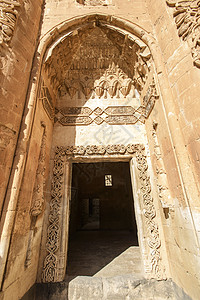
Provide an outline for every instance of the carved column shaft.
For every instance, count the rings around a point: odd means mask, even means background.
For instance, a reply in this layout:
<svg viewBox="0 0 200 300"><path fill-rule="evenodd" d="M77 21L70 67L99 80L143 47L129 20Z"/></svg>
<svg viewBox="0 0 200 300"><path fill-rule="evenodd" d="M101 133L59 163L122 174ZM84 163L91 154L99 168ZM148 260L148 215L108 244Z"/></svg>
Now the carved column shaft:
<svg viewBox="0 0 200 300"><path fill-rule="evenodd" d="M45 173L46 168L45 164L46 156L46 125L44 124L42 124L43 132L41 141L40 152L38 162L38 166L37 168L35 181L33 193L32 204L30 212L32 216L37 216L42 213L43 209L44 201L44 197Z"/></svg>

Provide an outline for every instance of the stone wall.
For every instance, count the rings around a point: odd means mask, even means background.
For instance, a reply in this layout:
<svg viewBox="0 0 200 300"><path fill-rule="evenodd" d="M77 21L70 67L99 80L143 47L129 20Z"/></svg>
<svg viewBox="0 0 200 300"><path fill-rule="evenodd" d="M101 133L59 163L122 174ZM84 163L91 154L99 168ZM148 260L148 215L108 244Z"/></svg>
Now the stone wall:
<svg viewBox="0 0 200 300"><path fill-rule="evenodd" d="M0 191L0 209L2 209L3 201L9 177L15 149L19 132L20 125L28 86L33 57L38 37L39 27L41 16L41 12L42 0L35 1L29 1L29 3L21 1L9 1L19 5L14 5L13 11L16 13L12 17L17 20L14 23L14 32L9 28L5 28L10 35L7 36L1 32L4 37L0 42L0 57L1 69L0 73L1 89L0 135L0 149L1 153L0 162L0 176L1 180ZM8 5L4 4L8 1L1 1L0 6L0 10L9 9ZM9 16L6 16L6 12L4 12L5 23ZM13 29L13 24L10 25Z"/></svg>
<svg viewBox="0 0 200 300"><path fill-rule="evenodd" d="M162 59L165 66L165 72L159 72L158 77L160 84L161 102L157 102L154 110L147 125L148 137L152 139L151 150L155 175L157 172L157 184L160 191L160 198L163 209L163 216L164 232L167 245L171 269L172 278L188 292L194 299L198 299L199 291L197 288L200 278L199 269L199 219L200 215L199 190L199 117L200 119L198 97L200 90L199 82L200 76L200 70L194 60L194 49L186 38L182 39L181 32L184 22L176 28L175 19L178 23L178 19L173 17L175 2L179 3L179 1L146 1L149 9L149 13L157 40L162 54ZM164 84L170 86L167 93L163 88ZM197 35L197 31L192 32L193 36ZM166 110L163 114L163 106ZM163 161L161 165L161 158Z"/></svg>
<svg viewBox="0 0 200 300"><path fill-rule="evenodd" d="M24 236L24 221L23 216L29 216L26 210L18 206L22 217L19 222L17 217L16 223L19 233L18 237L14 238L14 232L11 246L10 244L16 209L16 204L14 195L16 188L20 189L18 180L13 181L14 176L20 168L19 160L14 156L18 141L22 119L29 82L31 69L39 32L43 0L20 1L6 1L2 0L0 3L0 13L1 17L0 24L0 83L1 88L0 105L0 198L1 220L1 280L4 273L4 283L2 288L5 299L17 299L34 283L35 278L28 275L24 278L29 278L30 282L27 284L21 285L26 280L21 278L23 275L23 267L18 262L17 258L20 254L20 249L24 243L24 240L19 241L19 236ZM11 261L16 263L18 267L17 273L14 269L12 274L9 266ZM9 246L11 251L7 263L7 273L4 272ZM27 126L23 122L22 126L21 139ZM6 281L8 274L12 276L11 280ZM16 240L21 244L17 246ZM23 202L26 203L27 199L26 197ZM9 285L9 293L6 292ZM23 150L18 148L18 154L21 150Z"/></svg>
<svg viewBox="0 0 200 300"><path fill-rule="evenodd" d="M163 260L170 261L170 275L174 281L195 299L198 299L199 263L199 174L199 107L198 100L200 71L198 67L198 56L196 44L189 38L184 41L182 31L178 33L173 14L175 1L141 0L136 1L122 0L59 0L46 0L41 30L38 34L42 1L33 1L28 3L21 1L20 6L15 6L19 14L12 40L8 41L10 46L1 47L1 62L3 67L0 74L2 79L1 120L0 134L1 148L1 161L0 178L3 178L1 188L1 204L3 201L9 177L20 126L22 120L21 133L3 211L2 220L6 219L7 229L2 226L3 238L3 258L1 275L4 279L2 289L3 299L19 299L35 283L38 269L40 281L45 252L51 184L54 152L56 146L73 146L91 144L107 144L105 137L101 142L97 141L95 134L103 126L94 122L88 125L68 126L62 124L63 108L81 105L88 110L103 109L113 105L121 105L120 99L110 97L106 100L99 97L87 99L81 95L81 99L72 100L61 92L55 95L55 85L59 86L60 66L56 69L56 76L51 72L57 61L49 61L51 82L43 69L44 80L49 89L48 96L45 88L39 88L45 84L40 76L43 52L51 43L56 34L58 38L62 30L60 26L70 20L72 25L76 23L75 17L86 16L81 19L82 25L89 23L87 15L103 15L111 25L113 15L129 21L141 28L143 35L149 33L148 42L151 47L153 59L152 65L155 72L155 80L159 99L155 102L155 106L145 125L141 124L138 132L136 123L124 126L126 131L134 133L129 143L148 143L152 163L151 177L160 237L163 245L167 247L167 253L162 253ZM41 39L32 70L31 85L27 92L33 58L37 37ZM43 225L43 213L45 209L45 200L47 200L45 221ZM43 239L40 258L39 253L42 231L43 229ZM137 98L133 97L128 104L134 106ZM57 115L53 133L53 124L54 113ZM120 125L108 125L118 130ZM113 136L109 143L117 144ZM27 95L27 104L24 111L25 96ZM98 18L93 23L98 27ZM58 110L54 112L56 100ZM122 28L126 27L121 20ZM23 109L24 117L22 121Z"/></svg>

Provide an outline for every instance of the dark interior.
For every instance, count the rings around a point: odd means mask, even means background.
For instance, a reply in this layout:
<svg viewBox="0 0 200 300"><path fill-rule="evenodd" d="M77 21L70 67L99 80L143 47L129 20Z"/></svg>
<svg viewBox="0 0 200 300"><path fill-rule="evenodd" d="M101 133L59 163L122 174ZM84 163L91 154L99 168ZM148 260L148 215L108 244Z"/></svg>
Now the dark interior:
<svg viewBox="0 0 200 300"><path fill-rule="evenodd" d="M104 265L108 263L118 255L131 246L138 246L137 229L135 217L133 196L131 182L129 162L99 162L97 163L74 163L72 174L72 188L70 210L70 225L69 229L70 235L69 239L68 260L68 275L70 270L79 270L79 275L93 275ZM101 256L101 248L105 260L100 264L101 260L96 258L95 255ZM92 259L99 262L91 267ZM78 264L78 269L74 265L71 269L70 264ZM87 259L90 266L88 271L86 264ZM84 271L79 269L84 263ZM83 249L87 249L85 253Z"/></svg>

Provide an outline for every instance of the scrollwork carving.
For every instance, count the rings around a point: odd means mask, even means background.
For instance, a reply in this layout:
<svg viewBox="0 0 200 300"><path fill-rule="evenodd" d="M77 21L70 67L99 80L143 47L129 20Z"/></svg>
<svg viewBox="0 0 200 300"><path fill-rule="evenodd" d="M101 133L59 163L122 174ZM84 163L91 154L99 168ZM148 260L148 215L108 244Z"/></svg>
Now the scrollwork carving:
<svg viewBox="0 0 200 300"><path fill-rule="evenodd" d="M46 113L51 120L53 120L55 115L55 111L52 98L48 89L44 84L43 82L40 92L40 100L42 100L43 107Z"/></svg>
<svg viewBox="0 0 200 300"><path fill-rule="evenodd" d="M162 278L162 271L160 259L160 249L161 243L158 230L158 226L155 219L156 215L153 199L151 193L151 188L150 179L147 172L148 168L147 162L144 150L144 147L140 147L136 154L137 166L139 171L139 175L143 200L144 210L144 214L146 221L148 233L148 245L150 248L150 269L148 270L154 277L159 279Z"/></svg>
<svg viewBox="0 0 200 300"><path fill-rule="evenodd" d="M37 216L42 213L43 209L44 201L44 196L45 174L46 166L45 168L46 152L46 126L42 122L43 132L41 144L39 157L37 170L36 172L36 176L34 188L33 192L32 205L30 212L32 216Z"/></svg>
<svg viewBox="0 0 200 300"><path fill-rule="evenodd" d="M173 16L178 30L178 34L184 41L188 41L192 51L192 53L194 65L200 68L200 13L200 2L197 0L189 0L185 1L175 0L166 0L166 2L169 6L173 8Z"/></svg>
<svg viewBox="0 0 200 300"><path fill-rule="evenodd" d="M160 253L160 248L161 244L159 236L158 227L155 220L156 213L151 192L151 188L150 179L147 173L148 169L144 146L139 144L132 144L128 145L110 145L106 146L100 145L77 146L59 147L56 148L54 162L52 186L50 207L49 220L49 224L47 232L47 238L46 249L48 253L44 261L43 274L42 278L44 282L54 282L58 280L59 266L58 267L61 227L61 213L63 186L64 166L65 156L87 156L100 155L104 156L109 155L127 155L131 156L136 153L137 166L141 184L141 189L144 206L144 216L146 221L148 232L148 244L150 251L150 265L149 269L153 276L157 278L161 278Z"/></svg>
<svg viewBox="0 0 200 300"><path fill-rule="evenodd" d="M130 106L110 106L104 109L98 107L93 110L88 107L65 107L60 109L56 109L56 120L62 125L66 126L85 125L89 125L94 122L98 125L102 124L104 122L111 125L115 125L134 124L138 122L144 123L149 116L154 106L155 102L159 97L156 88L155 83L153 78L143 99L143 104L136 109Z"/></svg>
<svg viewBox="0 0 200 300"><path fill-rule="evenodd" d="M12 39L18 16L18 12L16 8L18 8L20 7L20 3L16 0L0 0L0 45L7 44Z"/></svg>
<svg viewBox="0 0 200 300"><path fill-rule="evenodd" d="M88 6L106 6L112 4L112 0L76 0L76 2L78 2L80 4Z"/></svg>
<svg viewBox="0 0 200 300"><path fill-rule="evenodd" d="M153 128L152 132L154 151L154 155L156 160L154 165L156 170L156 178L158 191L159 199L161 203L163 208L168 208L172 209L173 207L172 203L172 199L169 191L168 184L167 174L165 168L163 160L161 153L160 145L159 145L157 133L156 131L157 127L158 124L154 122L153 124Z"/></svg>
<svg viewBox="0 0 200 300"><path fill-rule="evenodd" d="M54 161L53 176L51 195L50 209L49 218L49 224L47 232L47 236L46 249L48 253L44 261L44 266L42 276L42 282L54 282L57 280L58 274L57 268L58 260L56 253L59 248L60 234L60 213L62 197L63 174L64 170L64 157L65 153L61 148L56 150Z"/></svg>

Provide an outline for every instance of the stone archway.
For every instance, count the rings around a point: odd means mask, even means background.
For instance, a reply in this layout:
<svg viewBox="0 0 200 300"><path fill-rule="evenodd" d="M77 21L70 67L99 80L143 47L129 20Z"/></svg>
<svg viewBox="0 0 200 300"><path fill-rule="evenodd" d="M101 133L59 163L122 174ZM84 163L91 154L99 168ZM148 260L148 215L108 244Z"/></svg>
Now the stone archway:
<svg viewBox="0 0 200 300"><path fill-rule="evenodd" d="M118 156L136 153L138 172L136 172L142 194L139 206L143 207L144 213L139 222L143 228L140 235L140 243L142 247L145 270L149 277L163 278L163 269L160 265L160 242L158 226L154 220L156 215L152 197L149 178L146 173L147 167L144 151L142 146L127 145L127 138L124 144L114 145L113 139L109 142L113 143L110 147L104 138L96 141L98 146L91 146L94 139L95 132L98 132L98 126L104 124L113 130L117 128L123 128L122 135L126 131L134 132L137 125L140 137L131 136L131 142L141 142L146 144L144 124L152 110L158 95L155 81L154 68L149 48L135 36L127 33L124 29L117 30L115 27L103 24L95 17L94 23L84 24L73 31L68 32L46 52L42 74L42 80L41 97L44 109L51 120L54 120L54 135L52 149L57 148L54 160L52 187L46 245L47 254L44 260L42 276L44 282L62 281L65 275L67 252L70 186L62 183L70 181L70 172L66 176L66 170L72 170L68 159L75 156L112 155ZM70 138L69 147L66 142Z"/></svg>
<svg viewBox="0 0 200 300"><path fill-rule="evenodd" d="M92 141L86 145L76 137L80 135L79 128L86 126L85 132L89 132L87 126L91 129L104 123L112 127L123 126L129 126L129 129L134 130L134 125L140 128L144 138L144 125L150 114L158 97L155 70L151 53L146 43L149 37L143 30L118 18L111 18L104 16L93 15L74 20L60 27L61 34L57 30L51 33L51 38L46 37L46 52L44 52L45 47L40 46L42 50L40 85L38 85L38 95L45 111L54 126L54 136L52 152L56 151L56 160L51 172L53 186L49 209L47 206L47 216L45 224L43 244L46 252L41 255L39 270L42 274L43 282L51 282L63 280L65 274L67 233L66 227L68 215L66 213L69 197L69 189L66 189L65 201L62 203L63 193L62 180L69 183L70 179L69 175L63 178L63 171L62 164L69 152L73 155L91 155L95 154L96 146L92 146ZM145 217L148 225L145 230L151 235L149 242L147 237L143 248L146 271L149 277L164 278L163 269L160 265L161 260L160 249L165 252L164 246L160 248L159 232L156 220L152 197L147 194L151 193L150 182L148 175L143 176L138 173L137 177L140 182L141 186L135 193L135 197L143 190L144 196L140 197L140 202L149 207L144 208L144 219L139 223L145 225ZM89 79L91 68L87 66L88 62L81 53L88 51L92 46L91 42L84 44L88 37L93 37L93 42L98 32L99 42L105 40L113 49L107 56L105 44L101 43L104 47L102 58L98 63L101 68L94 68L96 61L91 62L96 75ZM89 98L99 101L110 98L110 102L103 106L87 106ZM121 147L126 150L114 150L114 154L120 155L126 153L128 145L127 141L123 144L115 144L111 142L114 149ZM139 143L147 145L147 139L139 139L139 134L136 139L132 138L130 142L135 144ZM146 173L145 153L139 159L144 162L140 172ZM97 147L109 148L109 144L102 140ZM122 105L126 98L131 98L130 105ZM99 56L99 52L93 52L94 61ZM64 168L70 171L70 165L64 163ZM64 142L59 136L59 132L63 132ZM67 98L70 105L62 105ZM82 45L77 46L78 40L82 40ZM143 178L146 182L142 188ZM141 245L144 238L144 233L141 239ZM139 94L139 98L135 97L135 93ZM113 64L106 64L110 60ZM71 142L67 143L70 136ZM75 105L71 104L75 99ZM97 155L101 155L97 150Z"/></svg>

